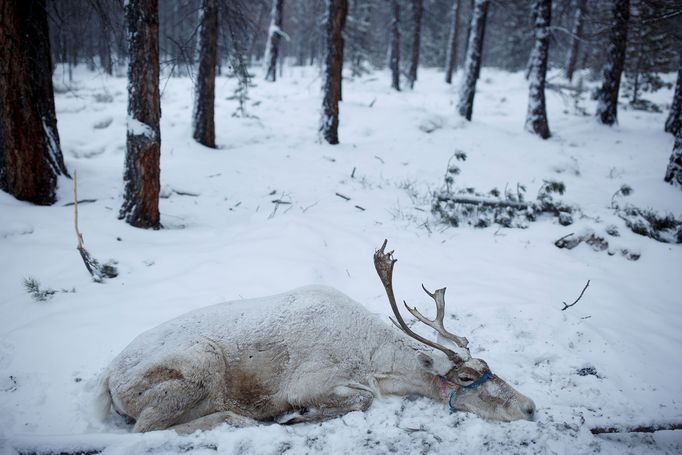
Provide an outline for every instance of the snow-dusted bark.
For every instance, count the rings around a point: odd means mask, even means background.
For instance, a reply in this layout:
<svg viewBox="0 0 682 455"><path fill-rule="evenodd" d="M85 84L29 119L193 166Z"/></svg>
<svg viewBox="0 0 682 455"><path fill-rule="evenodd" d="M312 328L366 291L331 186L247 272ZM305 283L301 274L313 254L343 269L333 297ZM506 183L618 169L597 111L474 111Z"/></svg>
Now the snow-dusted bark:
<svg viewBox="0 0 682 455"><path fill-rule="evenodd" d="M414 84L417 79L417 75L419 63L420 55L421 29L422 18L424 10L423 0L412 0L414 27L413 32L412 49L411 62L408 75L409 83L411 89L414 88Z"/></svg>
<svg viewBox="0 0 682 455"><path fill-rule="evenodd" d="M682 128L679 128L675 136L675 140L669 164L668 163L664 180L672 185L676 186L682 190Z"/></svg>
<svg viewBox="0 0 682 455"><path fill-rule="evenodd" d="M464 68L464 76L460 92L458 107L459 114L469 120L471 120L473 109L473 105L476 88L476 83L479 76L480 70L487 15L490 0L475 0L474 9L472 14L469 38Z"/></svg>
<svg viewBox="0 0 682 455"><path fill-rule="evenodd" d="M613 16L612 23L610 27L611 33L607 51L607 62L603 71L603 81L602 86L599 91L597 110L596 114L598 121L606 125L612 125L617 123L617 105L621 76L624 68L627 39L628 24L630 13L630 0L613 0Z"/></svg>
<svg viewBox="0 0 682 455"><path fill-rule="evenodd" d="M282 28L284 0L273 0L270 25L264 60L266 65L266 71L265 80L274 82L276 80L277 66L279 51L279 46L283 32Z"/></svg>
<svg viewBox="0 0 682 455"><path fill-rule="evenodd" d="M196 141L208 147L215 148L215 130L214 113L215 83L217 60L218 20L218 7L217 0L202 0L199 21L198 39L197 43L199 60L198 74L195 83L193 118L193 136Z"/></svg>
<svg viewBox="0 0 682 455"><path fill-rule="evenodd" d="M341 97L343 58L344 43L343 34L348 8L348 0L327 0L326 29L326 40L327 46L323 78L323 98L320 127L320 135L330 144L338 144L339 104Z"/></svg>
<svg viewBox="0 0 682 455"><path fill-rule="evenodd" d="M50 205L56 201L55 191L59 174L68 176L61 151L55 112L49 36L45 0L29 1L14 1L0 2L0 35L5 38L0 46L0 188L18 199L41 205Z"/></svg>
<svg viewBox="0 0 682 455"><path fill-rule="evenodd" d="M398 0L392 0L391 7L392 18L391 19L391 36L390 47L389 66L391 70L392 78L391 87L399 92L400 88L400 5Z"/></svg>
<svg viewBox="0 0 682 455"><path fill-rule="evenodd" d="M160 133L159 124L160 118L159 67L158 0L128 0L125 7L126 20L128 27L129 49L128 86L128 123L124 177L124 201L119 213L119 218L136 227L147 228L161 228L159 210L160 170Z"/></svg>
<svg viewBox="0 0 682 455"><path fill-rule="evenodd" d="M665 131L676 135L682 128L682 45L680 48L679 65L675 89L670 111L670 112L665 124Z"/></svg>
<svg viewBox="0 0 682 455"><path fill-rule="evenodd" d="M550 36L549 29L551 21L551 14L552 4L551 0L534 0L533 6L535 21L534 25L535 35L535 43L532 51L529 78L529 101L525 126L527 130L536 134L545 140L551 136L548 124L545 103L545 84L548 60L549 40Z"/></svg>
<svg viewBox="0 0 682 455"><path fill-rule="evenodd" d="M575 10L572 32L571 43L567 57L565 72L566 77L570 82L575 71L582 38L586 14L587 4L587 0L574 0Z"/></svg>
<svg viewBox="0 0 682 455"><path fill-rule="evenodd" d="M452 81L452 77L457 61L457 54L460 14L460 0L453 0L453 4L451 14L450 30L449 32L448 47L446 53L445 78L446 83L450 84Z"/></svg>

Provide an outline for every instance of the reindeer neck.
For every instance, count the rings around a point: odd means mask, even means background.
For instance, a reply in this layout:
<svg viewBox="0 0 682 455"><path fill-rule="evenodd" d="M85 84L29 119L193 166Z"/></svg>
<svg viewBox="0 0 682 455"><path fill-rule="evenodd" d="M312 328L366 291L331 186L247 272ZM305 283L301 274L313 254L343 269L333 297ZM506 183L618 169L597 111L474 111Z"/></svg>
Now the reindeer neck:
<svg viewBox="0 0 682 455"><path fill-rule="evenodd" d="M376 372L375 376L381 393L385 395L417 395L429 397L436 399L440 399L440 389L437 379L437 375L444 375L450 368L450 364L446 356L438 351L417 348L408 342L399 349L392 348L382 352L378 349L375 355ZM425 365L424 356L431 358L432 366Z"/></svg>

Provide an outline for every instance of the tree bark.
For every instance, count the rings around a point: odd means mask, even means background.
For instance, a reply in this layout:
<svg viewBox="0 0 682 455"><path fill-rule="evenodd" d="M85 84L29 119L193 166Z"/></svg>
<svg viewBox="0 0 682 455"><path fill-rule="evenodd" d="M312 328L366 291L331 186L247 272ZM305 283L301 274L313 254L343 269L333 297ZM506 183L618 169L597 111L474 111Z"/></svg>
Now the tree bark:
<svg viewBox="0 0 682 455"><path fill-rule="evenodd" d="M682 128L682 47L681 45L679 55L679 65L675 89L669 115L665 124L665 131L670 133L675 134Z"/></svg>
<svg viewBox="0 0 682 455"><path fill-rule="evenodd" d="M56 201L56 188L59 174L68 176L61 151L55 111L48 23L45 0L28 1L0 1L0 34L3 40L0 50L0 188L18 199L41 205L50 205Z"/></svg>
<svg viewBox="0 0 682 455"><path fill-rule="evenodd" d="M543 139L551 137L547 119L545 97L545 86L548 61L549 40L550 36L549 29L551 22L551 14L552 4L551 0L534 0L533 8L535 12L534 16L535 42L531 58L531 64L528 108L525 129L538 135Z"/></svg>
<svg viewBox="0 0 682 455"><path fill-rule="evenodd" d="M160 120L159 67L158 0L128 0L125 9L129 40L127 146L124 176L124 200L118 217L135 227L156 229L161 228L159 210L160 166Z"/></svg>
<svg viewBox="0 0 682 455"><path fill-rule="evenodd" d="M476 88L476 83L480 73L482 54L489 0L476 0L475 3L471 21L471 28L464 70L465 72L458 105L458 113L470 121L472 117L474 99Z"/></svg>
<svg viewBox="0 0 682 455"><path fill-rule="evenodd" d="M565 72L566 78L571 82L576 66L582 38L587 6L587 0L575 0L575 12L572 33L571 43L567 57Z"/></svg>
<svg viewBox="0 0 682 455"><path fill-rule="evenodd" d="M682 128L679 128L676 133L674 144L669 163L666 170L664 180L672 185L682 189Z"/></svg>
<svg viewBox="0 0 682 455"><path fill-rule="evenodd" d="M195 99L193 115L194 139L203 145L212 148L216 148L215 139L214 104L215 96L215 83L217 60L218 20L218 7L217 0L202 0L200 12L200 22L198 34L198 43L199 65L195 89Z"/></svg>
<svg viewBox="0 0 682 455"><path fill-rule="evenodd" d="M273 82L276 81L277 66L278 60L280 42L282 37L283 10L284 0L273 0L273 3L271 17L271 22L265 56L265 62L267 66L265 80Z"/></svg>
<svg viewBox="0 0 682 455"><path fill-rule="evenodd" d="M390 50L389 65L391 70L392 78L391 87L400 92L400 5L398 0L392 0L391 8L392 12Z"/></svg>
<svg viewBox="0 0 682 455"><path fill-rule="evenodd" d="M324 69L323 98L320 131L321 136L330 144L338 144L339 104L341 97L343 58L344 43L343 34L348 8L348 0L327 0L326 35L327 49Z"/></svg>
<svg viewBox="0 0 682 455"><path fill-rule="evenodd" d="M453 4L452 8L451 17L450 31L446 56L445 82L451 84L452 80L452 76L457 63L457 58L458 36L460 25L460 0L453 0Z"/></svg>
<svg viewBox="0 0 682 455"><path fill-rule="evenodd" d="M423 0L412 0L414 24L411 62L408 76L409 80L410 88L414 89L414 84L417 79L417 75L420 55L421 30L421 26L424 9Z"/></svg>
<svg viewBox="0 0 682 455"><path fill-rule="evenodd" d="M613 21L611 27L611 32L610 41L607 50L607 62L603 71L603 84L599 91L597 114L598 121L606 125L612 125L617 123L617 107L621 76L624 68L625 56L627 41L628 24L630 12L630 4L629 0L613 0Z"/></svg>

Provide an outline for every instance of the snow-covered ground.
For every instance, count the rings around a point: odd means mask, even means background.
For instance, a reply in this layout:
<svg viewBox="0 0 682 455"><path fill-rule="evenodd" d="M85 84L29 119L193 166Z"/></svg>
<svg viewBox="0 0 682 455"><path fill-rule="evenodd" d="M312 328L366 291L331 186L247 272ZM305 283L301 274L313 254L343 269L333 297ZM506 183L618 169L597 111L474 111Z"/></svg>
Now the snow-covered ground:
<svg viewBox="0 0 682 455"><path fill-rule="evenodd" d="M380 72L344 83L339 146L317 142L321 84L315 70L292 67L275 84L262 82L260 72L250 93L249 118L235 118L234 79L218 78L216 103L218 151L201 147L191 139L192 82L184 77L162 81L161 231L136 230L116 218L121 201L126 119L126 81L80 70L71 84L56 76L58 125L67 167L78 172L79 198L96 200L78 207L86 247L98 260L116 259L121 275L100 285L91 280L75 247L71 181L60 179L59 202L51 207L35 207L0 192L0 452L105 448L105 454L174 453L193 447L194 453L572 453L680 453L682 432L592 436L589 427L682 422L682 304L680 289L682 246L657 242L630 232L610 208L612 195L625 183L635 189L627 202L681 215L682 193L662 181L673 138L662 131L665 115L619 110L619 127L609 128L575 112L572 99L547 92L551 139L544 141L524 131L528 85L521 75L483 69L471 124L454 115L458 87L445 85L441 72L422 69L415 90L396 93L389 88L389 75ZM187 311L216 302L269 295L311 283L332 285L386 318L390 310L372 264L372 254L386 237L396 252L396 294L431 315L434 309L419 287L448 287L448 326L471 341L472 354L488 361L494 371L537 402L536 422L495 423L464 413L450 414L443 403L395 398L375 401L370 410L321 423L290 426L266 425L241 429L223 426L207 433L181 437L170 431L137 435L114 419L99 423L90 405L99 373L138 333ZM580 206L583 216L567 228L546 217L524 229L452 228L441 225L430 214L430 191L440 189L448 160L457 150L467 153L455 185L485 191L522 183L533 196L546 178L565 182L563 201ZM617 225L620 237L607 237L613 248L640 252L639 261L595 251L583 244L573 250L557 249L555 239L590 227L602 235L609 224ZM64 289L47 302L34 302L21 284L29 275L48 288ZM589 279L592 283L576 306L561 312L562 301L572 302ZM670 102L670 89L651 97L656 102ZM594 109L593 101L582 101L590 114Z"/></svg>

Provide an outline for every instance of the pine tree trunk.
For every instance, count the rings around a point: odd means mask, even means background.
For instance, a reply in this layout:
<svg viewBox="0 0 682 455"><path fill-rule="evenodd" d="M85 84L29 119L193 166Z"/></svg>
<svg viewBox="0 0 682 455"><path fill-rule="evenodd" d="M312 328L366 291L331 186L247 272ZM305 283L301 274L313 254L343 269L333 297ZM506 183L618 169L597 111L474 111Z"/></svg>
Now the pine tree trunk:
<svg viewBox="0 0 682 455"><path fill-rule="evenodd" d="M398 0L392 0L391 11L392 9L391 35L389 65L391 70L392 78L391 87L400 92L400 5Z"/></svg>
<svg viewBox="0 0 682 455"><path fill-rule="evenodd" d="M128 0L125 9L129 40L128 95L127 146L124 176L124 201L118 217L135 227L156 229L161 228L159 210L160 166L160 134L159 57L158 0Z"/></svg>
<svg viewBox="0 0 682 455"><path fill-rule="evenodd" d="M575 0L575 12L572 33L571 43L567 57L565 73L566 78L571 82L576 68L580 46L583 34L587 4L587 0Z"/></svg>
<svg viewBox="0 0 682 455"><path fill-rule="evenodd" d="M56 201L57 179L59 175L68 175L61 152L55 111L48 23L45 0L28 1L0 1L0 36L4 38L0 50L0 188L18 199L41 205L50 205Z"/></svg>
<svg viewBox="0 0 682 455"><path fill-rule="evenodd" d="M536 134L545 140L551 136L547 119L545 97L545 86L548 58L550 33L549 29L551 22L551 11L552 7L551 0L534 0L533 8L535 12L535 42L531 58L531 64L528 111L525 125L527 130Z"/></svg>
<svg viewBox="0 0 682 455"><path fill-rule="evenodd" d="M627 39L628 24L630 12L630 4L629 0L613 0L613 21L611 27L611 32L610 41L607 50L607 62L603 72L603 84L599 91L599 96L597 110L597 118L602 124L611 125L617 123L617 107L621 76L624 68Z"/></svg>
<svg viewBox="0 0 682 455"><path fill-rule="evenodd" d="M460 0L453 0L452 13L448 43L448 47L446 55L445 83L451 84L452 80L452 76L457 63L457 54L460 14Z"/></svg>
<svg viewBox="0 0 682 455"><path fill-rule="evenodd" d="M217 0L202 0L200 12L200 21L198 35L198 44L199 64L194 95L195 99L193 115L194 139L202 145L212 148L216 148L215 139L214 104L215 96L215 83L217 60L218 16L218 7Z"/></svg>
<svg viewBox="0 0 682 455"><path fill-rule="evenodd" d="M326 42L327 48L324 71L322 115L320 129L320 135L330 144L338 144L339 104L341 96L344 42L343 34L348 8L347 0L327 0L326 31Z"/></svg>
<svg viewBox="0 0 682 455"><path fill-rule="evenodd" d="M414 89L414 84L417 79L417 75L419 63L420 53L421 30L421 26L424 9L423 0L412 0L414 24L411 63L409 71L409 80L410 88Z"/></svg>
<svg viewBox="0 0 682 455"><path fill-rule="evenodd" d="M273 0L272 12L271 17L271 22L265 55L265 62L267 66L265 80L274 82L276 79L277 67L280 42L282 35L283 12L284 0Z"/></svg>
<svg viewBox="0 0 682 455"><path fill-rule="evenodd" d="M679 65L675 89L670 111L670 112L665 124L665 131L676 135L682 128L682 46L680 49L679 61Z"/></svg>
<svg viewBox="0 0 682 455"><path fill-rule="evenodd" d="M489 0L476 0L475 3L471 21L471 31L467 51L464 70L465 72L458 105L458 113L470 121L472 117L474 99L476 88L476 84L480 73L483 45L487 15L489 4Z"/></svg>
<svg viewBox="0 0 682 455"><path fill-rule="evenodd" d="M669 163L666 170L664 180L672 185L682 189L682 128L679 128L676 134L673 148Z"/></svg>

